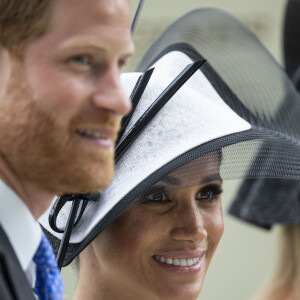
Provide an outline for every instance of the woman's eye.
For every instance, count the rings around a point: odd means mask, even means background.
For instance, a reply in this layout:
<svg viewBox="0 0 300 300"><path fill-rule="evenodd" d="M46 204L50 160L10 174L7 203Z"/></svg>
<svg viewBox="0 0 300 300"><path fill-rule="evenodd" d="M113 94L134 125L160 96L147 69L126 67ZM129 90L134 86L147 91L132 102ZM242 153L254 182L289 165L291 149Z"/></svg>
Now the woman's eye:
<svg viewBox="0 0 300 300"><path fill-rule="evenodd" d="M206 191L201 191L196 194L196 200L212 200L214 199L214 195L212 191L208 190Z"/></svg>
<svg viewBox="0 0 300 300"><path fill-rule="evenodd" d="M214 185L201 190L196 194L195 198L197 201L201 201L214 202L217 200L218 200L218 196L222 193L222 189L220 186Z"/></svg>
<svg viewBox="0 0 300 300"><path fill-rule="evenodd" d="M143 202L147 204L154 205L162 205L166 203L170 202L170 200L167 194L161 193L154 193L156 194L152 194L148 196L147 196Z"/></svg>

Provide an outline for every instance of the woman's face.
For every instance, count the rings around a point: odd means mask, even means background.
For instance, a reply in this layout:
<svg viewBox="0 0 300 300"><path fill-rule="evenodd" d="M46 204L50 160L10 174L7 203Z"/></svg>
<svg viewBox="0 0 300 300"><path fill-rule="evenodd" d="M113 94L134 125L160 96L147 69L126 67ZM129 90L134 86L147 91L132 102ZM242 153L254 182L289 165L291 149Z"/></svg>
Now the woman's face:
<svg viewBox="0 0 300 300"><path fill-rule="evenodd" d="M213 169L204 169L199 177L199 185L179 190L166 194L155 194L146 198L143 203L137 205L126 212L104 230L92 244L100 267L102 283L114 291L114 299L187 299L191 300L197 298L200 292L206 272L223 232L223 223L221 199L222 185L221 179L206 181L212 175L219 174L219 170Z"/></svg>

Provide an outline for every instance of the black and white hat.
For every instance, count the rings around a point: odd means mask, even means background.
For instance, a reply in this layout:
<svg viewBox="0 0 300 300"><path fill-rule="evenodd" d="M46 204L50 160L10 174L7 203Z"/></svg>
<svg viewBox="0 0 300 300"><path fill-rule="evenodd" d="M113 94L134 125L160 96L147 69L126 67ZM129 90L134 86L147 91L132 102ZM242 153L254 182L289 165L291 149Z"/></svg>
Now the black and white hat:
<svg viewBox="0 0 300 300"><path fill-rule="evenodd" d="M254 178L250 179L245 179L242 183L229 209L229 213L243 220L264 228L269 229L276 224L287 225L300 224L300 183L298 180L279 178ZM285 69L296 89L300 92L300 17L300 0L289 0L286 5L284 21L283 39L283 48ZM263 163L272 167L275 158L270 157L271 158ZM293 117L300 118L299 113L296 108Z"/></svg>
<svg viewBox="0 0 300 300"><path fill-rule="evenodd" d="M126 141L129 134L134 135L136 125L165 89L187 65L205 58L207 62L188 80L158 112L128 146L117 159L115 177L109 187L104 190L91 201L86 201L85 211L80 216L73 229L63 265L67 265L111 222L127 209L142 201L143 197L159 190L168 191L199 184L199 165L207 159L207 166L216 167L208 154L217 153L220 158L216 163L220 166L220 174L223 180L250 177L290 178L300 181L300 118L291 117L296 112L300 115L300 99L295 89L282 69L254 36L242 25L228 14L214 9L200 9L187 14L169 27L147 52L138 67L136 73L122 74L122 83L129 96L134 89L141 74L150 68L155 68L141 98L136 106L120 140L119 146ZM39 220L57 252L63 234L56 228L65 228L72 204L70 200L62 207L56 203ZM273 166L265 167L264 161L271 156L279 158ZM55 217L56 225L51 227L48 220L49 214ZM60 208L53 214L53 207Z"/></svg>

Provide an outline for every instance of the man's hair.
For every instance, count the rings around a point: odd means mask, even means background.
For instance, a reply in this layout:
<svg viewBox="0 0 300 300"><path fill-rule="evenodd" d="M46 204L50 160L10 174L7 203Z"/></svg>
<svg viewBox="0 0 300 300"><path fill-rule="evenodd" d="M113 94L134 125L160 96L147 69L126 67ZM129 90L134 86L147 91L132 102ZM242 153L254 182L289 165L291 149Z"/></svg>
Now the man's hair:
<svg viewBox="0 0 300 300"><path fill-rule="evenodd" d="M50 21L51 9L52 0L0 0L0 46L18 54L21 53L27 43L41 35L46 31Z"/></svg>

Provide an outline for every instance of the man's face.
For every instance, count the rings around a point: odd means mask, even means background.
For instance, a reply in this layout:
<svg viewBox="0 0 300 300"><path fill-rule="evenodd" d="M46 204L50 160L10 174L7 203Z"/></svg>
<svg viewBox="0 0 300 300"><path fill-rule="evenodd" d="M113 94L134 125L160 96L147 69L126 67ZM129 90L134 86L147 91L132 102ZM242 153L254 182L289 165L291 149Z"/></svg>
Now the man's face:
<svg viewBox="0 0 300 300"><path fill-rule="evenodd" d="M120 69L132 52L130 29L129 5L127 0L53 0L52 15L49 29L45 34L26 45L21 60L8 54L6 80L0 94L0 152L21 181L27 181L56 194L94 191L107 186L113 175L114 143L116 139L121 116L129 112L130 104L121 87L119 79Z"/></svg>

